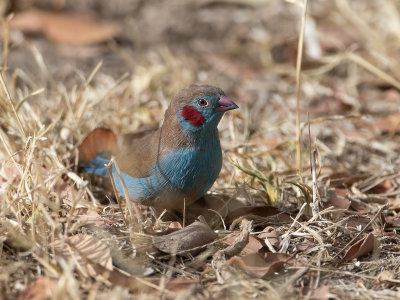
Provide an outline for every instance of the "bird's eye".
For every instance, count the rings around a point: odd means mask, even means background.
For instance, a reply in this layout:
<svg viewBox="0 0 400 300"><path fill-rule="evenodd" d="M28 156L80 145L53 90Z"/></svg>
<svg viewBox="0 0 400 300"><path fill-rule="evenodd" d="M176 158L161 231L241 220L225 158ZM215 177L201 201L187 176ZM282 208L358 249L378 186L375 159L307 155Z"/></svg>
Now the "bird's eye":
<svg viewBox="0 0 400 300"><path fill-rule="evenodd" d="M200 107L204 107L208 106L208 101L206 99L202 98L201 98L197 100L197 102Z"/></svg>

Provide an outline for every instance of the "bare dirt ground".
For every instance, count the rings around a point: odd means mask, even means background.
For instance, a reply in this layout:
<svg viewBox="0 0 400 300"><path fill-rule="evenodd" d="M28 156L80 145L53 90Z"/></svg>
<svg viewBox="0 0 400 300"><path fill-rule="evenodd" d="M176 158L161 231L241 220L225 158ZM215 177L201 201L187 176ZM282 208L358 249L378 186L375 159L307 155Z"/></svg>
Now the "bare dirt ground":
<svg viewBox="0 0 400 300"><path fill-rule="evenodd" d="M0 8L3 15L2 28L0 110L0 299L184 299L400 299L399 257L400 195L399 189L400 79L400 4L394 1L308 0L301 77L299 111L296 111L296 64L304 3L277 0L123 1L76 0L26 1L4 1ZM225 116L219 127L225 162L220 175L204 202L188 208L184 216L141 207L143 224L138 226L135 215L123 196L118 202L110 188L80 173L77 166L78 146L91 129L102 126L121 134L160 124L171 96L193 82L213 84L220 87L241 107ZM296 131L300 128L300 142L296 138Z"/></svg>

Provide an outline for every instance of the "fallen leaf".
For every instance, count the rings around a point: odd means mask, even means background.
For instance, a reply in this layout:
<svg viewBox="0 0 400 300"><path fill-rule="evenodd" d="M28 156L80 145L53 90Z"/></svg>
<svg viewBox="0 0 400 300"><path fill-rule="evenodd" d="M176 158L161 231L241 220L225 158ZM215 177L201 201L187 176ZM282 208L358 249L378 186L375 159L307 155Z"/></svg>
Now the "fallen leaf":
<svg viewBox="0 0 400 300"><path fill-rule="evenodd" d="M358 128L352 128L340 127L339 125L339 130L343 133L347 140L351 142L365 142L373 138L373 133L370 131L361 130Z"/></svg>
<svg viewBox="0 0 400 300"><path fill-rule="evenodd" d="M400 225L400 213L399 213L394 216L387 216L385 217L386 223L391 225L395 227L399 227Z"/></svg>
<svg viewBox="0 0 400 300"><path fill-rule="evenodd" d="M191 250L198 251L195 248L203 246L208 244L213 241L217 238L217 234L205 223L197 221L188 226L172 233L162 236L153 236L153 245L159 250L166 253L173 254L179 254L187 252Z"/></svg>
<svg viewBox="0 0 400 300"><path fill-rule="evenodd" d="M281 270L291 257L285 254L281 253L267 253L266 256L257 253L253 253L241 257L235 256L228 260L228 264L236 268L241 269L250 275L260 278L262 278L270 275Z"/></svg>
<svg viewBox="0 0 400 300"><path fill-rule="evenodd" d="M286 219L287 215L289 221L291 217L286 214L281 212L276 208L271 206L244 206L230 212L225 221L226 224L232 224L235 219L242 217L246 217L246 219L251 219L251 217L249 216L269 217L273 216L278 215L284 219Z"/></svg>
<svg viewBox="0 0 400 300"><path fill-rule="evenodd" d="M4 163L0 169L0 187L3 183L8 182L10 182L19 175L21 175L20 171L18 169L15 164L10 164Z"/></svg>
<svg viewBox="0 0 400 300"><path fill-rule="evenodd" d="M321 181L323 182L327 182L325 181L329 180L331 189L332 188L337 188L341 189L345 186L352 186L353 184L366 179L371 175L367 174L359 174L349 173L344 171L342 172L335 172L330 174Z"/></svg>
<svg viewBox="0 0 400 300"><path fill-rule="evenodd" d="M396 274L393 272L389 270L383 270L377 275L375 280L372 281L372 285L376 286L380 286L386 288L388 288L394 285L395 285L395 283L390 281L396 279Z"/></svg>
<svg viewBox="0 0 400 300"><path fill-rule="evenodd" d="M266 226L258 236L258 238L263 239L267 239L272 246L276 249L279 247L279 237L277 232L275 228L270 226Z"/></svg>
<svg viewBox="0 0 400 300"><path fill-rule="evenodd" d="M364 255L372 251L374 247L375 238L373 234L369 233L368 235L351 246L346 252L344 256L339 263L340 264L359 257Z"/></svg>
<svg viewBox="0 0 400 300"><path fill-rule="evenodd" d="M28 286L19 296L19 300L43 300L47 299L52 298L56 285L56 281L48 277L40 277L35 280L36 281L31 282Z"/></svg>
<svg viewBox="0 0 400 300"><path fill-rule="evenodd" d="M171 222L168 227L168 228L173 229L182 229L182 226L179 222L175 221L173 222Z"/></svg>
<svg viewBox="0 0 400 300"><path fill-rule="evenodd" d="M374 122L374 126L381 132L387 132L391 133L391 134L400 132L400 112L394 112L384 117L379 119Z"/></svg>
<svg viewBox="0 0 400 300"><path fill-rule="evenodd" d="M326 24L318 24L317 29L321 47L325 53L329 53L333 51L341 50L346 49L352 45L360 43L360 36L356 29L347 28L343 28L338 26L330 26Z"/></svg>
<svg viewBox="0 0 400 300"><path fill-rule="evenodd" d="M315 244L309 240L306 239L306 240L300 243L296 244L296 250L302 252L303 252L310 248Z"/></svg>
<svg viewBox="0 0 400 300"><path fill-rule="evenodd" d="M356 231L364 229L366 225L370 222L371 219L369 217L361 215L351 215L343 224L343 226Z"/></svg>
<svg viewBox="0 0 400 300"><path fill-rule="evenodd" d="M379 184L374 187L373 187L371 191L376 194L383 194L389 192L393 187L394 186L391 180L389 179L385 179Z"/></svg>
<svg viewBox="0 0 400 300"><path fill-rule="evenodd" d="M104 267L109 271L113 270L112 261L109 248L101 241L91 235L83 234L79 234L69 237L65 240L58 239L48 245L53 248L56 255L62 256L66 259L75 258L77 262L77 267L83 274L95 277L100 274L97 274L93 266L94 264L98 264Z"/></svg>
<svg viewBox="0 0 400 300"><path fill-rule="evenodd" d="M250 235L248 243L240 253L242 255L246 255L256 253L265 246L260 239ZM236 240L240 233L239 231L230 234L224 238L223 242L228 245L231 246Z"/></svg>
<svg viewBox="0 0 400 300"><path fill-rule="evenodd" d="M58 43L77 45L91 44L106 41L115 36L120 30L118 26L110 24L103 24L75 14L67 13L61 13L36 9L30 9L15 14L9 24L11 28L17 29L27 33L35 33L39 32L43 33L51 40Z"/></svg>
<svg viewBox="0 0 400 300"><path fill-rule="evenodd" d="M327 208L331 206L338 209L348 209L350 206L351 202L350 200L346 198L346 195L350 193L347 189L343 189L335 188L335 189L328 191L327 197L328 201L324 204L324 208Z"/></svg>
<svg viewBox="0 0 400 300"><path fill-rule="evenodd" d="M352 198L350 208L355 211L359 214L361 215L365 215L365 214L369 213L369 209L366 203L359 201L353 200Z"/></svg>
<svg viewBox="0 0 400 300"><path fill-rule="evenodd" d="M155 278L153 277L144 279L144 278L130 276L129 274L123 273L117 270L114 270L110 272L105 268L98 264L93 266L98 274L105 274L107 278L112 284L120 286L129 288L131 290L142 293L155 291L160 285L161 281L165 282L165 278ZM200 282L198 279L181 279L179 278L177 279L166 280L166 292L171 291L178 291L187 290Z"/></svg>
<svg viewBox="0 0 400 300"><path fill-rule="evenodd" d="M208 194L203 197L191 205L186 209L186 219L189 223L193 222L197 219L199 215L202 215L211 228L221 228L222 224L222 220L226 218L229 212L229 209L233 203L234 206L237 201L230 196L222 194L220 195Z"/></svg>
<svg viewBox="0 0 400 300"><path fill-rule="evenodd" d="M309 298L307 299L326 300L335 299L336 297L334 294L330 293L329 288L329 286L323 285L313 290ZM303 295L305 296L309 293L310 289L309 286L307 286L302 289L302 290Z"/></svg>

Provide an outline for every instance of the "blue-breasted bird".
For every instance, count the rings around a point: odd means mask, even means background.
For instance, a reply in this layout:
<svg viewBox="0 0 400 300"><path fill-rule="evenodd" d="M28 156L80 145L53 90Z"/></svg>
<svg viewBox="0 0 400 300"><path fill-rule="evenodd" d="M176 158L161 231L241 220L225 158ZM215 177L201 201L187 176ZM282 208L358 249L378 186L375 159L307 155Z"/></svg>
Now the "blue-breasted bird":
<svg viewBox="0 0 400 300"><path fill-rule="evenodd" d="M104 165L110 161L105 157L104 152L111 152L122 172L122 176L128 190L130 199L148 205L171 209L183 209L183 203L190 204L205 195L217 178L222 166L222 154L217 127L225 111L239 108L234 102L227 98L224 92L219 88L207 85L192 85L177 94L173 99L165 113L162 125L157 130L149 130L124 136L118 141L110 131L103 129L97 129L87 136L80 146L80 164L85 172L108 177L108 171ZM123 194L122 184L114 166L113 175L118 193Z"/></svg>

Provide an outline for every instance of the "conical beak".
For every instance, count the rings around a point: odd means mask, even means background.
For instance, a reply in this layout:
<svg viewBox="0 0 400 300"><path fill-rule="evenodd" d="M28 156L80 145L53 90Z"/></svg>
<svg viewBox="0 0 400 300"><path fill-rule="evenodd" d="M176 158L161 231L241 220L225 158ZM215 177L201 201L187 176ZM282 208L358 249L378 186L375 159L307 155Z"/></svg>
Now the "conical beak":
<svg viewBox="0 0 400 300"><path fill-rule="evenodd" d="M215 109L216 112L224 112L230 110L239 108L238 107L238 105L237 105L232 101L225 96L221 96L218 101L217 107Z"/></svg>

